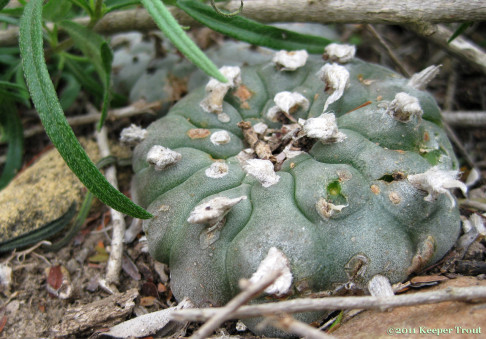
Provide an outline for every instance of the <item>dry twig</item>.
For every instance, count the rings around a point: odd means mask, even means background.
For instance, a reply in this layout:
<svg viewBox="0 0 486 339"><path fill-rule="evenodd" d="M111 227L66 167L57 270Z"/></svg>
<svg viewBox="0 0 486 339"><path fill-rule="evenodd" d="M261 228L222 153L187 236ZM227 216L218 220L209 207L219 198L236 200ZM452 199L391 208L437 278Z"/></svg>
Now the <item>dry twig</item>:
<svg viewBox="0 0 486 339"><path fill-rule="evenodd" d="M245 306L240 307L240 309L231 314L231 319L238 319L271 315L278 313L294 313L330 310L357 309L384 309L396 307L428 304L451 301L463 301L467 302L476 301L486 301L486 286L473 286L462 288L449 287L443 290L385 297L364 296L356 297L332 297L316 299L306 298L297 299L273 303ZM201 309L182 310L173 313L174 319L180 321L204 321L214 316L220 312L221 308L205 308Z"/></svg>
<svg viewBox="0 0 486 339"><path fill-rule="evenodd" d="M395 65L400 71L402 74L408 78L410 78L412 75L407 69L405 66L399 59L388 44L373 26L374 25L367 24L366 27L371 34L377 39L380 44L385 50L388 56Z"/></svg>
<svg viewBox="0 0 486 339"><path fill-rule="evenodd" d="M111 243L111 250L107 266L106 278L100 282L100 286L112 293L113 291L117 292L116 287L112 286L118 284L119 280L119 276L121 269L123 253L123 240L126 227L123 214L110 207L112 225L113 229ZM103 127L96 135L98 145L102 159L111 155L109 148L106 127ZM105 177L110 184L116 188L118 188L118 184L116 176L116 167L113 164L105 169ZM90 110L94 110L94 107L88 106Z"/></svg>
<svg viewBox="0 0 486 339"><path fill-rule="evenodd" d="M213 315L198 331L191 336L192 339L205 339L225 321L232 318L232 316L238 308L261 293L277 279L282 274L282 270L275 270L270 273L263 279L255 283L250 283L249 281L245 280L240 281L240 285L243 285L241 293L236 296L223 307L218 309L218 312Z"/></svg>
<svg viewBox="0 0 486 339"><path fill-rule="evenodd" d="M262 22L308 22L331 23L371 23L394 24L406 24L419 21L423 22L440 23L472 21L486 21L486 7L483 0L463 0L449 1L445 7L442 0L408 0L394 1L392 6L386 1L364 0L360 1L358 6L354 0L324 1L296 0L292 1L270 0L254 0L245 2L242 14L246 17ZM131 10L111 12L101 19L94 28L97 32L104 35L130 31L146 31L156 29L156 25L143 7ZM0 31L0 47L18 45L18 28L14 27L4 31ZM181 25L195 27L198 23L180 10L171 6L170 10ZM241 0L234 0L221 7L231 12L239 9ZM90 21L89 17L84 17L73 21L86 26ZM53 28L52 24L48 24L47 28Z"/></svg>
<svg viewBox="0 0 486 339"><path fill-rule="evenodd" d="M445 111L441 113L443 118L450 126L465 127L486 127L486 112L482 111L455 111L453 112L449 111Z"/></svg>
<svg viewBox="0 0 486 339"><path fill-rule="evenodd" d="M454 33L443 25L434 25L426 23L421 23L419 24L413 24L406 26L409 28L419 35L420 35L445 49L447 51L460 59L469 63L474 66L483 73L486 73L486 53L473 43L461 36L455 38L451 43L447 42L452 35Z"/></svg>
<svg viewBox="0 0 486 339"><path fill-rule="evenodd" d="M148 103L143 100L139 100L128 106L122 108L109 110L107 116L107 120L113 120L130 117L146 113L154 114L161 106L161 101L156 101ZM101 113L96 111L83 115L68 117L67 120L70 126L75 126L89 124L99 121ZM44 132L44 126L38 125L24 131L24 138L28 138L40 133Z"/></svg>
<svg viewBox="0 0 486 339"><path fill-rule="evenodd" d="M477 201L468 199L460 202L461 207L471 208L476 209L482 211L486 211L486 203L484 203Z"/></svg>

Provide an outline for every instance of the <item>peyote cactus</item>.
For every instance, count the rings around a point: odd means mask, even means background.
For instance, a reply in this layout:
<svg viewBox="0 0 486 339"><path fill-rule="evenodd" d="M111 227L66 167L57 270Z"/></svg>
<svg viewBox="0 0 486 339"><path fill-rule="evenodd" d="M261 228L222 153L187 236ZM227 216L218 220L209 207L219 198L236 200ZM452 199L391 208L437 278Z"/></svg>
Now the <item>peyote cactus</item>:
<svg viewBox="0 0 486 339"><path fill-rule="evenodd" d="M367 282L378 273L395 283L437 261L452 247L459 233L460 223L458 210L449 189L456 187L466 189L456 178L458 165L450 144L440 125L440 111L432 96L421 90L437 68L431 67L408 80L383 67L354 58L354 47L329 45L325 54L327 60L308 58L305 52L279 52L271 63L243 68L225 66L221 70L229 81L224 84L211 80L205 88L199 88L177 103L167 115L149 126L145 140L134 150L135 192L137 201L156 216L144 224L151 254L159 261L169 264L171 272L171 288L178 299L188 296L197 306L223 305L239 291L238 280L252 276L269 252L277 253L289 270L284 281L270 288L260 302L275 298L305 296L317 291L350 288L366 289ZM315 314L304 318L310 322Z"/></svg>

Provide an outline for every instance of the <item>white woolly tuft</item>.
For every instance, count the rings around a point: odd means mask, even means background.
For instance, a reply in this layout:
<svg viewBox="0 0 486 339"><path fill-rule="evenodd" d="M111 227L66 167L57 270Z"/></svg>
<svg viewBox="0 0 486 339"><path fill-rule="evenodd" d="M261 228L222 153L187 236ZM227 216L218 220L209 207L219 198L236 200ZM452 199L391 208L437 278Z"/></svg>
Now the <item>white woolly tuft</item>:
<svg viewBox="0 0 486 339"><path fill-rule="evenodd" d="M356 47L353 45L343 44L331 43L325 47L325 51L324 55L326 59L332 62L336 62L342 64L346 63L350 61L354 58L356 51Z"/></svg>
<svg viewBox="0 0 486 339"><path fill-rule="evenodd" d="M350 76L348 70L344 67L335 63L330 64L326 64L318 71L317 76L326 84L326 89L330 94L325 103L324 107L323 112L326 112L328 106L341 98L345 90L349 83L349 78Z"/></svg>
<svg viewBox="0 0 486 339"><path fill-rule="evenodd" d="M241 69L237 66L224 66L218 70L225 76L228 81L225 84L213 78L212 77L206 86L206 97L201 101L200 106L206 111L212 113L221 114L223 110L223 101L225 96L229 89L238 86L241 82Z"/></svg>
<svg viewBox="0 0 486 339"><path fill-rule="evenodd" d="M290 264L288 258L280 250L275 247L272 247L265 258L261 262L257 270L250 279L250 282L256 283L264 278L269 274L277 270L282 270L282 275L277 278L274 283L265 289L266 293L280 296L288 293L292 284L293 277L290 268Z"/></svg>
<svg viewBox="0 0 486 339"><path fill-rule="evenodd" d="M187 221L192 224L205 224L214 225L224 217L229 211L232 207L243 200L247 199L247 196L242 196L232 199L224 196L222 197L216 197L204 203L197 205L191 212L189 217Z"/></svg>
<svg viewBox="0 0 486 339"><path fill-rule="evenodd" d="M211 142L215 145L221 145L229 143L231 140L230 134L226 131L225 130L221 130L213 133L212 133L210 138Z"/></svg>
<svg viewBox="0 0 486 339"><path fill-rule="evenodd" d="M390 103L388 108L387 113L397 120L405 123L411 121L414 116L418 118L419 122L422 119L423 111L417 98L408 94L404 92L396 93L394 100Z"/></svg>
<svg viewBox="0 0 486 339"><path fill-rule="evenodd" d="M253 129L257 134L264 135L267 129L268 129L268 125L264 124L266 123L259 122L253 126Z"/></svg>
<svg viewBox="0 0 486 339"><path fill-rule="evenodd" d="M299 124L302 124L303 132L307 137L319 139L322 143L329 143L342 142L347 136L343 133L338 131L338 127L336 121L334 113L322 113L319 117L315 118L311 118L306 120L302 119L299 119Z"/></svg>
<svg viewBox="0 0 486 339"><path fill-rule="evenodd" d="M296 107L300 107L304 110L308 110L309 106L309 100L301 94L297 92L292 92L285 91L275 94L274 101L276 105L270 108L267 113L267 117L272 121L276 121L276 115L280 112L284 112L290 115Z"/></svg>
<svg viewBox="0 0 486 339"><path fill-rule="evenodd" d="M131 126L123 129L121 132L120 137L120 141L124 143L132 146L137 144L143 141L147 135L147 131L144 129L134 124L131 124Z"/></svg>
<svg viewBox="0 0 486 339"><path fill-rule="evenodd" d="M438 66L432 65L417 73L413 75L412 76L409 80L408 84L407 85L416 89L423 90L426 88L427 84L437 76L440 71L440 69L441 65Z"/></svg>
<svg viewBox="0 0 486 339"><path fill-rule="evenodd" d="M276 52L272 60L274 64L281 68L281 70L286 71L293 71L305 65L308 57L308 54L306 50L290 51L281 50L281 51Z"/></svg>
<svg viewBox="0 0 486 339"><path fill-rule="evenodd" d="M275 173L273 164L270 160L254 159L248 159L243 166L244 171L256 178L262 185L263 187L267 188L275 184L279 181L280 177Z"/></svg>
<svg viewBox="0 0 486 339"><path fill-rule="evenodd" d="M448 189L459 188L465 195L467 192L467 186L462 182L457 179L459 175L459 171L448 171L442 170L436 167L433 167L423 173L412 175L408 175L407 180L414 186L429 193L423 200L431 202L431 201L436 200L439 194L446 194L450 200L452 207L455 207L456 201Z"/></svg>
<svg viewBox="0 0 486 339"><path fill-rule="evenodd" d="M329 202L325 199L321 197L317 202L316 205L316 209L320 216L325 220L329 219L335 212L339 212L343 209L349 205L335 205Z"/></svg>
<svg viewBox="0 0 486 339"><path fill-rule="evenodd" d="M227 175L229 171L229 168L227 164L223 162L218 161L213 163L210 167L205 170L205 175L210 178L221 178Z"/></svg>
<svg viewBox="0 0 486 339"><path fill-rule="evenodd" d="M159 145L154 145L147 154L147 162L153 165L155 170L159 171L165 169L165 168L178 162L182 158L181 154L170 149Z"/></svg>

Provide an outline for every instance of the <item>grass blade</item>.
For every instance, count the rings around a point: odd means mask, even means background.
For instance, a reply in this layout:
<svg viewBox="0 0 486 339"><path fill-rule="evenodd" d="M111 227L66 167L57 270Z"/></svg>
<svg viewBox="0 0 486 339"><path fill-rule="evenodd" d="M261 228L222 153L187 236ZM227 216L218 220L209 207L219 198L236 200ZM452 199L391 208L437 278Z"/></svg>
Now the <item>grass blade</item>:
<svg viewBox="0 0 486 339"><path fill-rule="evenodd" d="M1 10L8 4L9 0L0 0L0 10Z"/></svg>
<svg viewBox="0 0 486 339"><path fill-rule="evenodd" d="M166 7L161 0L140 0L157 25L161 30L171 41L179 51L189 59L193 63L207 74L221 82L225 82L227 81L224 76L220 73L218 69L186 34Z"/></svg>
<svg viewBox="0 0 486 339"><path fill-rule="evenodd" d="M318 54L323 53L325 46L333 42L333 41L322 37L302 34L262 24L258 22L239 16L230 17L220 15L209 6L196 1L181 0L176 2L178 7L196 20L208 27L216 31L236 39L248 42L255 45L268 47L274 49L297 50L306 49L309 53Z"/></svg>
<svg viewBox="0 0 486 339"><path fill-rule="evenodd" d="M71 21L64 21L59 24L66 30L73 40L76 47L80 49L86 57L90 59L96 70L103 86L102 105L102 115L98 125L99 130L102 126L106 117L109 105L109 98L111 67L113 56L111 49L105 40L98 34L86 27Z"/></svg>
<svg viewBox="0 0 486 339"><path fill-rule="evenodd" d="M14 238L12 238L0 243L0 253L10 251L14 249L28 247L26 246L32 245L38 242L46 239L56 234L62 230L67 227L67 226L74 216L76 212L76 203L73 203L67 211L60 217L42 226L41 228L33 230L27 233Z"/></svg>
<svg viewBox="0 0 486 339"><path fill-rule="evenodd" d="M0 180L0 190L4 188L11 181L22 166L23 146L23 128L15 106L11 100L3 98L5 99L0 100L0 105L2 108L2 113L0 116L0 124L3 128L6 138L5 138L8 143L8 148L6 157L6 161Z"/></svg>
<svg viewBox="0 0 486 339"><path fill-rule="evenodd" d="M48 72L43 53L42 26L42 0L32 0L25 7L20 26L20 46L25 76L32 100L38 112L47 134L71 169L86 187L104 203L121 212L138 218L145 219L152 217L148 212L128 199L127 197L110 185L86 154L76 138L64 115Z"/></svg>
<svg viewBox="0 0 486 339"><path fill-rule="evenodd" d="M463 22L458 28L451 36L448 40L447 43L449 44L460 35L466 31L468 27L469 27L474 23L472 22Z"/></svg>

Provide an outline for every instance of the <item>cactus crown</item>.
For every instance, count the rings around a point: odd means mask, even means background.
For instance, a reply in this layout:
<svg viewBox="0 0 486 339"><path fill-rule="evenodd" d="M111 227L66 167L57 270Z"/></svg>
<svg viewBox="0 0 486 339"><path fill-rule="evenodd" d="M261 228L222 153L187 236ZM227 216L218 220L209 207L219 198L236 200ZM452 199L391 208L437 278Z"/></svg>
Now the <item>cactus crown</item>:
<svg viewBox="0 0 486 339"><path fill-rule="evenodd" d="M354 47L332 46L326 49L326 62L313 57L292 52L280 52L272 62L243 68L231 67L223 69L231 79L226 85L211 80L207 86L194 91L175 105L167 115L149 126L145 139L134 151L135 186L138 199L156 218L143 223L152 256L170 265L173 293L180 299L187 296L197 305L222 305L238 292L238 279L253 277L270 250L281 255L289 270L285 288L269 289L269 297L293 297L344 286L364 289L373 276L380 274L395 282L439 259L451 248L459 233L459 214L448 189L462 186L456 179L457 161L440 123L440 111L432 96L420 90L429 77L416 76L408 80L385 68L354 58ZM162 160L152 158L156 145L169 154ZM427 172L449 180L430 181Z"/></svg>

